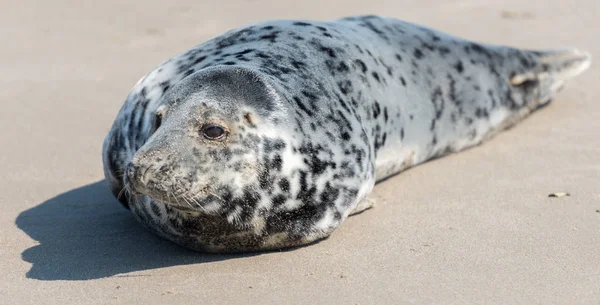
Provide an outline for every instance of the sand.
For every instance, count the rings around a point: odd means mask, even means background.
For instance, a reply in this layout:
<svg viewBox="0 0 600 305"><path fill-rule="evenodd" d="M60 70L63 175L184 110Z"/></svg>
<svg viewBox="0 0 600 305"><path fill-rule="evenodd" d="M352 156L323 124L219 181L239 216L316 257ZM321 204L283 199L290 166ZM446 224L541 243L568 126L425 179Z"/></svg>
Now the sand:
<svg viewBox="0 0 600 305"><path fill-rule="evenodd" d="M92 304L96 303L199 304L596 304L600 303L600 93L596 81L600 76L597 65L566 88L548 107L480 147L418 166L376 186L374 194L378 207L346 221L329 239L314 245L290 251L251 255L204 255L185 250L147 232L111 196L103 180L100 145L129 90L142 75L167 58L228 29L259 20L290 18L328 19L355 14L383 14L423 24L474 40L532 48L575 46L600 55L600 0L564 1L560 0L360 1L177 1L104 1L1 1L0 6L0 97L2 101L0 116L0 304ZM570 197L548 198L548 193L570 191Z"/></svg>

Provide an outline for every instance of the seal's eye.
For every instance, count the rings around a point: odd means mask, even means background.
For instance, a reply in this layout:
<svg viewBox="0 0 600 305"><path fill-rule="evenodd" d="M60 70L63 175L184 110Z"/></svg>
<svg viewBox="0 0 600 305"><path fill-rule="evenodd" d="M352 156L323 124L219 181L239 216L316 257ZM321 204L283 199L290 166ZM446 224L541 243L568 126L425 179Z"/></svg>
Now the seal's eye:
<svg viewBox="0 0 600 305"><path fill-rule="evenodd" d="M216 125L207 125L202 128L202 132L204 137L209 140L220 140L225 137L226 132L224 128L220 126Z"/></svg>
<svg viewBox="0 0 600 305"><path fill-rule="evenodd" d="M156 113L155 116L153 124L154 131L155 130L159 128L162 122L162 114L160 113Z"/></svg>
<svg viewBox="0 0 600 305"><path fill-rule="evenodd" d="M158 107L158 108L155 112L152 129L153 127L153 131L156 131L160 126L162 122L162 120L168 106L162 105Z"/></svg>

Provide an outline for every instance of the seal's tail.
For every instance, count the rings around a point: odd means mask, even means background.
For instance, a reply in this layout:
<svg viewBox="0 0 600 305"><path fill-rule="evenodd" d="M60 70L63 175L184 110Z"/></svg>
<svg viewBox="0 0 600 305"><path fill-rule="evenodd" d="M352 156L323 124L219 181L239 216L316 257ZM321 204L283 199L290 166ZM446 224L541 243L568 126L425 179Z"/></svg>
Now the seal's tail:
<svg viewBox="0 0 600 305"><path fill-rule="evenodd" d="M564 49L562 50L540 51L531 51L530 53L534 59L534 64L523 71L512 75L509 82L514 86L529 86L533 85L538 88L537 99L540 104L544 104L550 101L551 97L557 92L561 90L567 81L577 76L589 68L591 64L591 54L576 49Z"/></svg>

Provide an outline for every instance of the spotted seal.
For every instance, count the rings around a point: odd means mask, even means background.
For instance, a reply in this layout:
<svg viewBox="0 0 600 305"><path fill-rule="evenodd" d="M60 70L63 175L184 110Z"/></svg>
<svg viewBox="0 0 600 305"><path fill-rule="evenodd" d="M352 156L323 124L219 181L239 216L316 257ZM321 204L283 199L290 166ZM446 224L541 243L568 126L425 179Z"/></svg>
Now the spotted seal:
<svg viewBox="0 0 600 305"><path fill-rule="evenodd" d="M103 160L106 179L116 197L145 225L158 234L181 245L198 251L221 252L267 250L303 245L327 237L350 215L368 209L373 203L368 196L376 182L422 162L476 145L501 130L511 126L541 106L546 105L567 80L589 67L590 55L577 50L533 51L472 42L424 27L394 19L376 16L358 16L327 22L305 21L270 21L235 29L203 43L162 63L141 79L128 96L104 142Z"/></svg>

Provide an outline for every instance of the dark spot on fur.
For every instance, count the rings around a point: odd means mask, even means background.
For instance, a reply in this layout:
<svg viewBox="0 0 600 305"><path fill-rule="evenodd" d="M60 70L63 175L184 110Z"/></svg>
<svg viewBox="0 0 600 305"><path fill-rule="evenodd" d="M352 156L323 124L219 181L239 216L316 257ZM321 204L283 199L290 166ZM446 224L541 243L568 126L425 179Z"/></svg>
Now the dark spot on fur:
<svg viewBox="0 0 600 305"><path fill-rule="evenodd" d="M354 61L356 65L358 65L362 72L365 73L367 71L367 67L365 63L361 60L359 59L357 59Z"/></svg>
<svg viewBox="0 0 600 305"><path fill-rule="evenodd" d="M272 43L275 43L278 36L279 31L275 31L269 34L265 35L259 37L259 40L268 40Z"/></svg>
<svg viewBox="0 0 600 305"><path fill-rule="evenodd" d="M272 203L274 207L277 207L283 205L287 199L286 196L279 194L272 198Z"/></svg>
<svg viewBox="0 0 600 305"><path fill-rule="evenodd" d="M484 108L478 107L475 112L475 116L478 118L488 118L489 116L488 110Z"/></svg>
<svg viewBox="0 0 600 305"><path fill-rule="evenodd" d="M336 58L336 55L334 50L330 48L326 47L322 47L321 46L320 51L326 52L331 58Z"/></svg>
<svg viewBox="0 0 600 305"><path fill-rule="evenodd" d="M457 71L458 73L462 73L464 69L462 61L459 60L454 66L454 67Z"/></svg>
<svg viewBox="0 0 600 305"><path fill-rule="evenodd" d="M235 54L238 55L244 55L250 53L254 51L254 49L246 49L242 51L241 51Z"/></svg>
<svg viewBox="0 0 600 305"><path fill-rule="evenodd" d="M194 66L200 63L206 59L206 56L200 56L202 57L198 57L197 60L196 58L192 64L192 66Z"/></svg>
<svg viewBox="0 0 600 305"><path fill-rule="evenodd" d="M307 108L306 107L298 97L294 96L293 99L296 103L298 107L308 115L312 117L314 115L312 111Z"/></svg>
<svg viewBox="0 0 600 305"><path fill-rule="evenodd" d="M271 58L270 57L269 55L261 52L259 52L256 56L260 58L267 59Z"/></svg>
<svg viewBox="0 0 600 305"><path fill-rule="evenodd" d="M310 23L302 22L294 22L293 25L300 26L311 26L311 24Z"/></svg>
<svg viewBox="0 0 600 305"><path fill-rule="evenodd" d="M374 71L373 73L372 71L372 75L378 83L379 81L380 83L380 78L378 73Z"/></svg>
<svg viewBox="0 0 600 305"><path fill-rule="evenodd" d="M422 58L424 54L423 53L420 49L416 48L414 51L414 55L416 59L420 59Z"/></svg>
<svg viewBox="0 0 600 305"><path fill-rule="evenodd" d="M338 83L338 86L343 95L347 95L347 94L352 92L353 88L352 89L352 84L350 80L346 80Z"/></svg>
<svg viewBox="0 0 600 305"><path fill-rule="evenodd" d="M283 192L289 192L290 190L290 185L289 181L285 178L281 178L278 183L280 188Z"/></svg>
<svg viewBox="0 0 600 305"><path fill-rule="evenodd" d="M400 80L403 86L407 86L405 85L407 84L405 78L404 80L404 76L403 78L401 75Z"/></svg>
<svg viewBox="0 0 600 305"><path fill-rule="evenodd" d="M294 68L299 69L303 68L307 65L305 63L300 61L294 60L292 60L291 63Z"/></svg>

